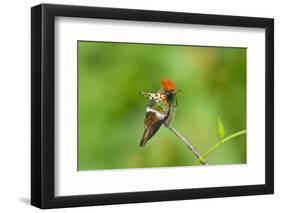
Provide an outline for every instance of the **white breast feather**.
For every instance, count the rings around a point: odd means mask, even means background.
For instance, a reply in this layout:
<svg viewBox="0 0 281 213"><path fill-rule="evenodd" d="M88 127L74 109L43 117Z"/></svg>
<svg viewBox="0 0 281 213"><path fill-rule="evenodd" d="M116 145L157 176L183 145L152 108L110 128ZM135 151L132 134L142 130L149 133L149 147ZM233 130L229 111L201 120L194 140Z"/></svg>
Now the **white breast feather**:
<svg viewBox="0 0 281 213"><path fill-rule="evenodd" d="M154 112L156 115L158 119L163 120L166 116L166 114L164 113L159 112L149 107L147 107L146 112Z"/></svg>

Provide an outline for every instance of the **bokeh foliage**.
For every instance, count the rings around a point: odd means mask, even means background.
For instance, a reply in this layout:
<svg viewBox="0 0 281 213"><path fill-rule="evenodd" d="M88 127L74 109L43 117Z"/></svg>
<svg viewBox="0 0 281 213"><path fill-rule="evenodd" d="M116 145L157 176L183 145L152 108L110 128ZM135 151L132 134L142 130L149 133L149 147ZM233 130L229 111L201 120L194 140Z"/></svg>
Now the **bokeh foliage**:
<svg viewBox="0 0 281 213"><path fill-rule="evenodd" d="M161 79L171 79L181 91L178 95L178 104L176 116L172 124L182 135L194 145L201 154L205 152L218 141L217 130L217 118L220 117L225 129L225 136L246 128L246 48L237 48L186 46L135 44L78 41L78 162L78 169L83 170L174 166L186 166L195 165L197 160L189 150L167 129L162 127L154 137L142 149L138 145L143 132L145 112L147 100L139 95L139 91L152 92L159 90ZM222 146L208 157L208 164L229 164L246 163L246 139L245 134Z"/></svg>

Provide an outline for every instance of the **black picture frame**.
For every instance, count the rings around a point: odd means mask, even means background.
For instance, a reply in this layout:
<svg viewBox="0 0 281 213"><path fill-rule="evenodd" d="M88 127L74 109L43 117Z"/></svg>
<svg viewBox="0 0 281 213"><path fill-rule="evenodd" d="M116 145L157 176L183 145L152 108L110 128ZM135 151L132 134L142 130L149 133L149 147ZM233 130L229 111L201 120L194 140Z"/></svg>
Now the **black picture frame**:
<svg viewBox="0 0 281 213"><path fill-rule="evenodd" d="M43 209L50 208L70 207L112 204L164 201L174 200L236 196L240 196L266 194L270 194L274 193L274 20L270 18L263 18L217 15L140 10L106 8L98 7L74 6L46 4L42 4L31 8L31 204ZM265 61L266 104L265 169L265 184L258 185L232 186L192 189L185 189L154 191L85 195L61 196L57 197L54 195L55 183L54 157L55 111L54 59L54 21L57 16L71 17L92 18L154 22L191 24L244 27L257 28L264 28L266 33Z"/></svg>

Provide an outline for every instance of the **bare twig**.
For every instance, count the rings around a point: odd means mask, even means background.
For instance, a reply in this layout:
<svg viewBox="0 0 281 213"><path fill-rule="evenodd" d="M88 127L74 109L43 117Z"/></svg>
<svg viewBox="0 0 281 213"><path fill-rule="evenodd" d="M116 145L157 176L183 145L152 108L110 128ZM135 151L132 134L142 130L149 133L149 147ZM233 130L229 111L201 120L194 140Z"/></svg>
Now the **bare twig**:
<svg viewBox="0 0 281 213"><path fill-rule="evenodd" d="M194 148L192 144L185 139L177 130L167 125L165 125L168 129L176 135L181 141L182 142L186 145L199 160L202 165L207 165L207 163L201 156L198 151Z"/></svg>

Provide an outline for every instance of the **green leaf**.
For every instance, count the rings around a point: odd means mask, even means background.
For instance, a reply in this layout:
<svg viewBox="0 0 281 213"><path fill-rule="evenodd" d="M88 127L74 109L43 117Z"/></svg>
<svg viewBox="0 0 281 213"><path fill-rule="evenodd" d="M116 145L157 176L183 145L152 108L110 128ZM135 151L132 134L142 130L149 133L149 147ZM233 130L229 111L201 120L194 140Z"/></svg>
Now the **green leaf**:
<svg viewBox="0 0 281 213"><path fill-rule="evenodd" d="M225 133L224 130L224 126L220 118L218 118L217 121L217 134L219 139L222 139L223 138Z"/></svg>

